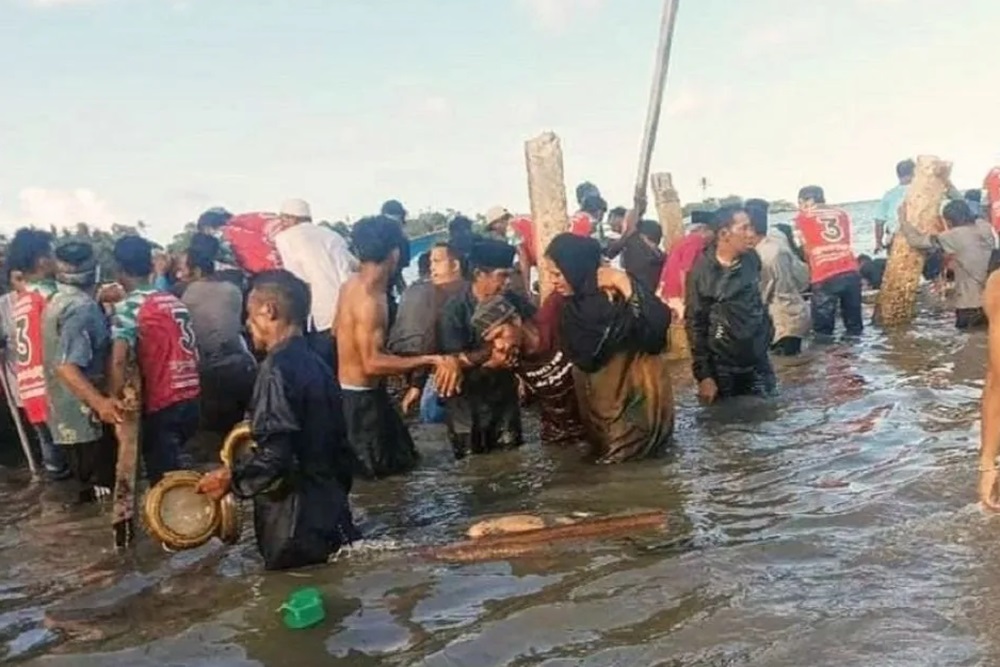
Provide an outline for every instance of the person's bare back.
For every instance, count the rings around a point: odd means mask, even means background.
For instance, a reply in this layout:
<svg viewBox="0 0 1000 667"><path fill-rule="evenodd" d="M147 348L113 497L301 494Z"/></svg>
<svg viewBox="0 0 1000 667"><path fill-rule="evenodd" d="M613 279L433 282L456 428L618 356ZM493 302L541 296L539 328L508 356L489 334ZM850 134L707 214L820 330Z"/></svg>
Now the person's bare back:
<svg viewBox="0 0 1000 667"><path fill-rule="evenodd" d="M335 321L335 335L337 344L339 381L342 386L357 387L372 387L378 384L380 377L366 372L365 356L372 347L379 352L384 351L388 314L385 290L377 291L363 281L360 276L354 276L343 286L338 305L338 311Z"/></svg>

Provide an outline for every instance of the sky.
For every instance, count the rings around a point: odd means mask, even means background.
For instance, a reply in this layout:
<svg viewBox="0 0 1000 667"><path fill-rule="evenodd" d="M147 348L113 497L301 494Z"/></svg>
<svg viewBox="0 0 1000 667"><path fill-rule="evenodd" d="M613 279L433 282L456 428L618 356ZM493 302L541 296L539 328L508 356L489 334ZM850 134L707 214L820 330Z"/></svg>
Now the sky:
<svg viewBox="0 0 1000 667"><path fill-rule="evenodd" d="M0 232L22 225L146 223L153 237L163 241L209 206L222 205L233 211L275 210L286 197L307 198L317 219L351 219L376 211L382 201L397 197L412 211L453 208L471 215L497 204L525 213L528 207L524 141L550 129L561 138L568 189L585 179L597 183L611 205L628 204L635 177L660 22L660 0L0 0ZM681 0L652 171L670 171L683 201L701 199L700 178L710 181L708 194L793 199L802 184L822 184L833 202L876 198L895 183L894 164L905 157L928 153L952 160L958 187L976 187L1000 155L995 34L1000 23L1000 1L982 0Z"/></svg>

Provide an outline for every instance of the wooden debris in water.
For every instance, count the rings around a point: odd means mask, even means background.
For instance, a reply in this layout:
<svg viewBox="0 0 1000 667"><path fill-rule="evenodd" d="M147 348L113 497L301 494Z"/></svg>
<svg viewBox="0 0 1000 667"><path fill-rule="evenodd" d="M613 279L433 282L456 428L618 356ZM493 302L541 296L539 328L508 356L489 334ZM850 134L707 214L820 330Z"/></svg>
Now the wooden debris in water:
<svg viewBox="0 0 1000 667"><path fill-rule="evenodd" d="M569 524L555 525L503 534L487 534L482 537L426 550L423 555L431 559L454 562L473 562L516 557L548 550L557 544L613 537L631 536L637 533L665 529L667 520L666 512L653 511L634 514L585 519Z"/></svg>
<svg viewBox="0 0 1000 667"><path fill-rule="evenodd" d="M875 311L875 320L879 325L890 327L908 323L915 315L917 294L922 275L925 258L923 253L910 247L901 233L895 233ZM914 178L908 189L904 205L905 217L917 229L924 233L934 234L942 232L940 208L947 191L951 165L934 156L918 156Z"/></svg>
<svg viewBox="0 0 1000 667"><path fill-rule="evenodd" d="M115 483L113 499L113 515L112 524L115 548L122 549L129 547L134 537L137 509L137 493L139 462L139 449L142 385L137 361L134 354L130 353L125 372L125 385L122 392L123 412L123 422L115 425L115 435L118 443Z"/></svg>
<svg viewBox="0 0 1000 667"><path fill-rule="evenodd" d="M558 137L553 132L547 132L525 142L525 155L528 179L529 196L535 237L541 295L543 301L551 291L551 284L543 257L550 241L560 233L567 231L569 222L561 145Z"/></svg>

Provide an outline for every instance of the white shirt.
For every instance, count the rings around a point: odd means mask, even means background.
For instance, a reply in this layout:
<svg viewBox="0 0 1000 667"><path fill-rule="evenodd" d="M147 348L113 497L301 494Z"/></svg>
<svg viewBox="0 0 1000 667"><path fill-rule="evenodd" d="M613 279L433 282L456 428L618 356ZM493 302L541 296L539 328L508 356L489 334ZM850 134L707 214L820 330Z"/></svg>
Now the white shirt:
<svg viewBox="0 0 1000 667"><path fill-rule="evenodd" d="M274 239L283 267L308 284L311 292L310 325L317 331L327 331L332 328L340 291L342 287L357 268L357 260L350 252L347 243L340 234L324 227L309 223L301 223L278 233Z"/></svg>

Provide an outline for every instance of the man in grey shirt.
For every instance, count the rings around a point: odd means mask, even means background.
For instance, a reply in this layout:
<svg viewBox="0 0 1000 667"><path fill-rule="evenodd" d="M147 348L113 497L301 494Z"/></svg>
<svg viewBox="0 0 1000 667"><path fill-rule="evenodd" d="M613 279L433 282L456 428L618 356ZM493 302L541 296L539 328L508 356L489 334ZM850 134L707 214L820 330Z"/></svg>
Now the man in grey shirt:
<svg viewBox="0 0 1000 667"><path fill-rule="evenodd" d="M102 309L92 296L95 285L96 263L92 245L72 240L55 249L57 290L44 311L42 331L46 387L49 407L48 427L55 445L63 448L77 484L78 502L89 502L110 495L114 480L117 447L111 434L104 426L121 420L119 404L105 394L105 373L111 346L110 331Z"/></svg>
<svg viewBox="0 0 1000 667"><path fill-rule="evenodd" d="M198 350L202 392L201 401L202 426L207 430L218 433L225 433L243 419L251 394L256 373L256 363L243 338L243 293L232 282L215 277L216 257L219 251L219 241L212 236L198 233L193 236L187 250L180 258L179 278L188 283L181 300L189 311Z"/></svg>
<svg viewBox="0 0 1000 667"><path fill-rule="evenodd" d="M938 235L923 234L905 219L900 219L900 230L910 247L925 251L940 249L951 257L955 276L954 283L953 306L956 312L956 328L963 329L983 327L987 324L982 307L982 297L989 271L990 257L996 245L991 225L977 218L965 200L953 200L944 207L942 215L950 228Z"/></svg>

